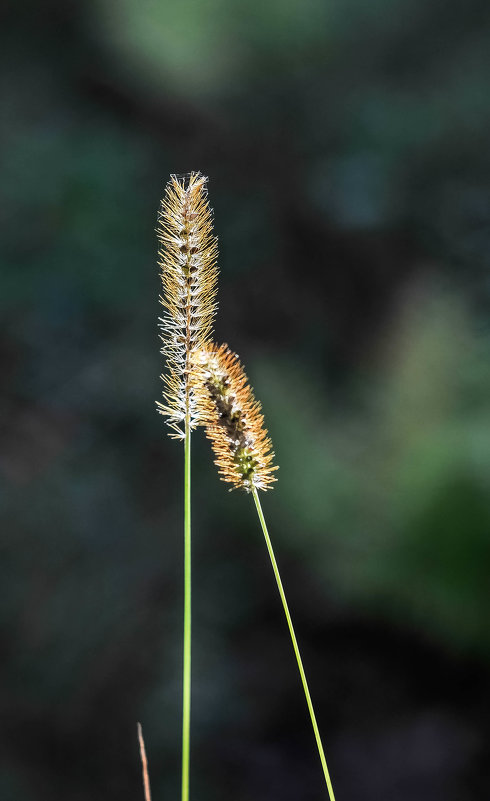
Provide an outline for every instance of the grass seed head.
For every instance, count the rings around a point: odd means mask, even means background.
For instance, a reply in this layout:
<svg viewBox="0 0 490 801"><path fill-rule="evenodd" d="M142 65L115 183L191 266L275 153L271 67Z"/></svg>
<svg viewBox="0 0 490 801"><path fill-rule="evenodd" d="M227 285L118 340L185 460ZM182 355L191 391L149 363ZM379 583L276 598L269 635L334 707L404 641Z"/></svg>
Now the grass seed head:
<svg viewBox="0 0 490 801"><path fill-rule="evenodd" d="M217 262L217 239L213 234L213 214L207 199L207 178L197 171L183 178L172 176L166 187L159 214L157 233L160 245L158 254L162 289L161 302L165 312L160 320L162 352L166 357L167 371L162 377L164 384L164 403L157 403L158 411L166 417L174 437L183 438L186 418L191 429L199 424L195 395L190 383L191 357L193 352L206 346L211 337L215 312L218 271Z"/></svg>
<svg viewBox="0 0 490 801"><path fill-rule="evenodd" d="M193 383L196 388L196 399L199 418L206 427L207 436L211 441L221 479L232 484L232 488L241 488L249 492L255 489L267 490L276 479L273 474L277 467L272 466L273 456L271 439L267 436L260 402L256 401L238 357L225 345L218 346L213 344L196 351L193 356Z"/></svg>

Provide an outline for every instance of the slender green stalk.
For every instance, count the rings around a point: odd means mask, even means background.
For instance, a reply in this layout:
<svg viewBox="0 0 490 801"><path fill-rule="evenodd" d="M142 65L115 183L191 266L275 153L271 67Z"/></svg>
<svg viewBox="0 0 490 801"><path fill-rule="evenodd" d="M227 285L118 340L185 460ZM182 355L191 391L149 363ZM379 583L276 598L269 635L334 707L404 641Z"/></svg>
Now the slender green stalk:
<svg viewBox="0 0 490 801"><path fill-rule="evenodd" d="M190 501L191 495L191 431L189 423L189 414L186 419L184 451L185 455L184 482L184 631L183 654L183 704L182 737L182 801L188 801L189 797L190 730L191 704L191 505Z"/></svg>
<svg viewBox="0 0 490 801"><path fill-rule="evenodd" d="M285 614L299 670L309 712L326 783L330 801L335 801L334 793L327 765L322 743L311 698L301 656L296 638L294 629L278 567L262 510L257 490L254 486L252 491L258 515L265 539L275 577Z"/></svg>

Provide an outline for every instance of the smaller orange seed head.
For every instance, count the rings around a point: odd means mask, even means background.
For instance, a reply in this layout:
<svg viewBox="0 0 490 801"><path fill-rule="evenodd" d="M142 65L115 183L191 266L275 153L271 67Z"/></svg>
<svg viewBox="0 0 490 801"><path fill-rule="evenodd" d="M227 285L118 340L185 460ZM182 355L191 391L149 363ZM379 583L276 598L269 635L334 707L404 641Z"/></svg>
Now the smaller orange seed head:
<svg viewBox="0 0 490 801"><path fill-rule="evenodd" d="M207 435L211 441L217 466L223 481L233 484L232 488L241 488L249 492L255 489L267 490L276 479L273 474L277 467L272 466L274 455L271 441L263 425L264 421L260 403L256 401L246 375L236 354L231 351L226 344L219 346L212 344L195 352L193 356L193 382L199 419L205 426Z"/></svg>

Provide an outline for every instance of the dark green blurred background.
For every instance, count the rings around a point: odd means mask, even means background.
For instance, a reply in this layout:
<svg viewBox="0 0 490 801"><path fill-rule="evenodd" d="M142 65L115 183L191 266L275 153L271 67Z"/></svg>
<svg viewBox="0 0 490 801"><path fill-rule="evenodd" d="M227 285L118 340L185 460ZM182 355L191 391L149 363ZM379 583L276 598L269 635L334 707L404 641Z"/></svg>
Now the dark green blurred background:
<svg viewBox="0 0 490 801"><path fill-rule="evenodd" d="M0 248L1 268L1 578L0 801L133 801L142 797L135 721L144 723L155 801L179 798L182 587L182 453L155 412L162 367L157 332L156 212L169 174L201 169L207 175L220 243L221 280L216 335L240 353L264 409L280 467L277 489L262 498L303 650L338 801L479 801L490 796L490 581L490 281L490 7L487 0L247 0L98 0L87 2L4 0L0 12L1 114ZM326 797L323 780L271 570L250 497L226 491L211 463L207 441L194 437L194 674L192 798L201 801L309 801Z"/></svg>

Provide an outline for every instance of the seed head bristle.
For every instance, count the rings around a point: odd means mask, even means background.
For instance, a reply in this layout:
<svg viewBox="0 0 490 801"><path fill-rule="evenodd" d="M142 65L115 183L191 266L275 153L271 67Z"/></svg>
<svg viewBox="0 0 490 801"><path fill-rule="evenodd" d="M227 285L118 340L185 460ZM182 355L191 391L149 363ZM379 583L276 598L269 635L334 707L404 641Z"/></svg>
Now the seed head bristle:
<svg viewBox="0 0 490 801"><path fill-rule="evenodd" d="M219 346L212 344L195 352L193 356L193 383L195 387L198 412L214 451L216 464L223 481L233 484L232 489L241 488L249 492L255 489L267 490L276 479L273 474L277 467L272 466L274 455L271 441L263 424L264 420L260 403L256 401L246 375L236 354L231 351L226 344Z"/></svg>
<svg viewBox="0 0 490 801"><path fill-rule="evenodd" d="M165 311L160 321L162 346L162 353L166 356L167 372L162 378L164 382L164 403L157 403L158 411L166 417L175 438L184 438L183 424L186 418L191 429L199 424L194 392L190 384L191 356L193 352L204 347L210 340L215 312L218 271L217 262L217 239L213 234L213 214L207 199L207 178L197 171L184 178L172 176L166 187L159 214L157 233L160 244L158 255L162 288L161 302Z"/></svg>

